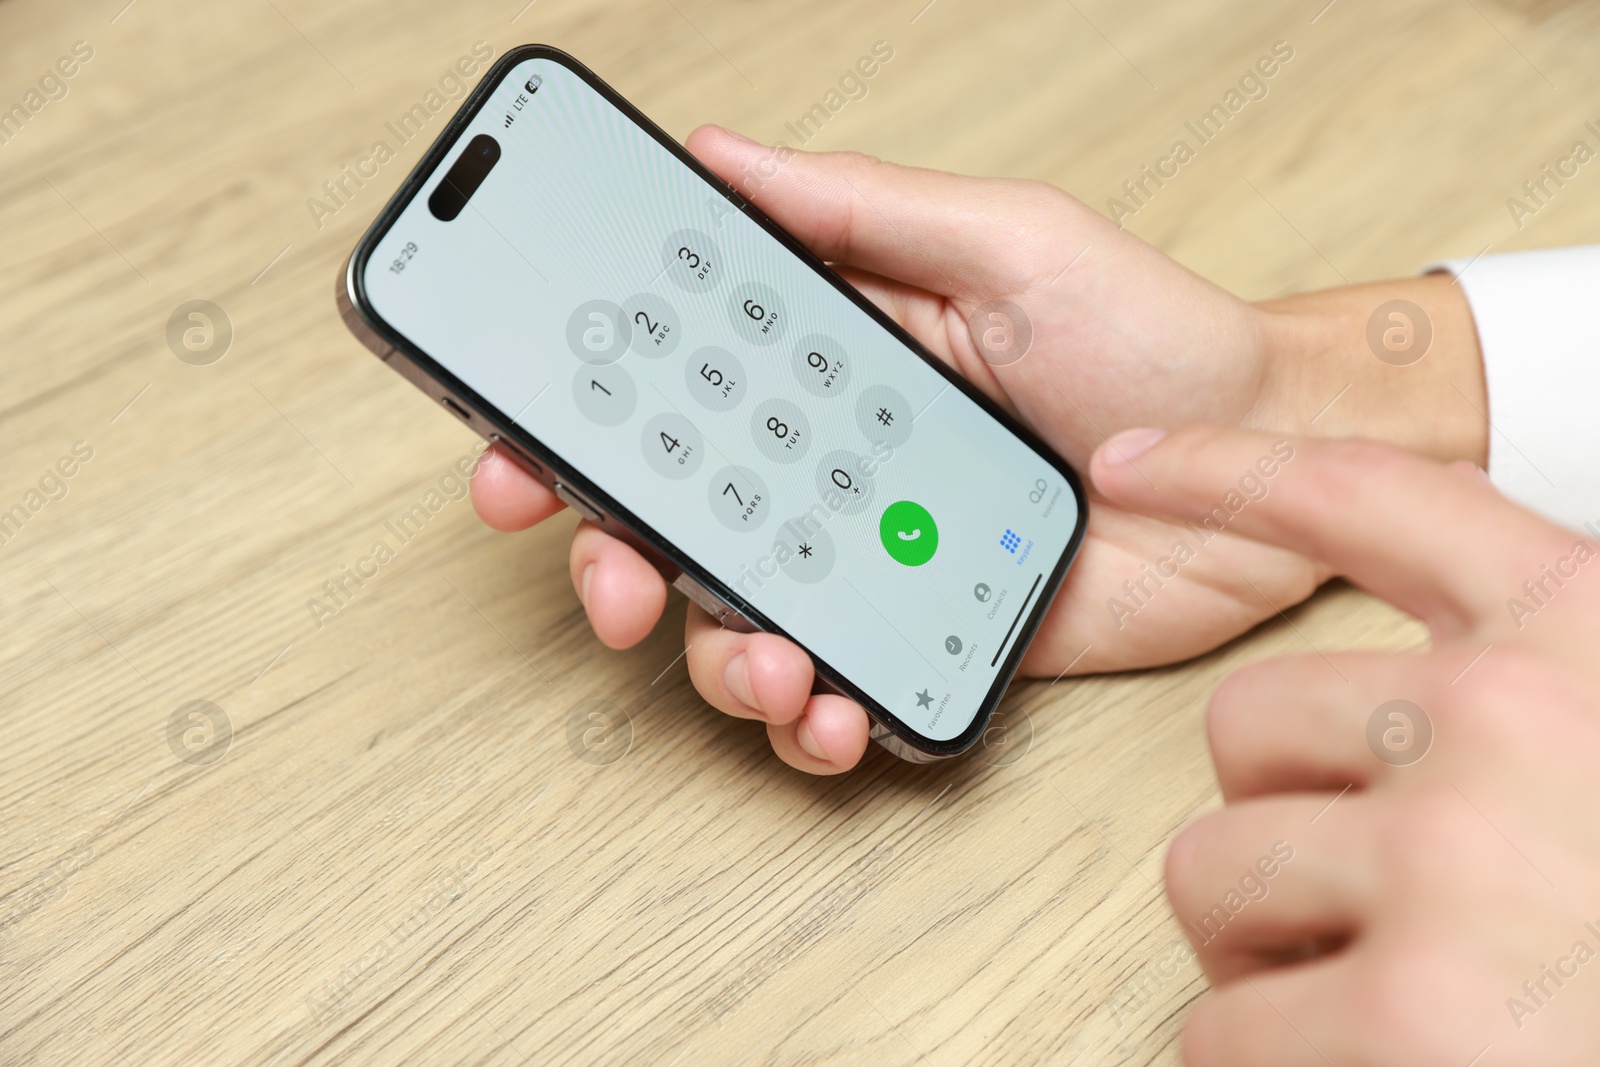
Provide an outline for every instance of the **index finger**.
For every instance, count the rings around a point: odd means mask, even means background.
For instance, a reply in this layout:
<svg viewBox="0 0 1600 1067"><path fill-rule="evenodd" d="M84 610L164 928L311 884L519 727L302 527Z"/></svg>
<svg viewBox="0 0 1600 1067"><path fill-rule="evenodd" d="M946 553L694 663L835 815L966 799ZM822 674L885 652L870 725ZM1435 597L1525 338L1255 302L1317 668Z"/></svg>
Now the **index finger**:
<svg viewBox="0 0 1600 1067"><path fill-rule="evenodd" d="M1365 441L1278 438L1256 433L1193 425L1164 435L1152 430L1129 430L1110 439L1094 453L1089 471L1097 488L1115 503L1186 522L1199 553L1208 539L1225 530L1324 560L1355 583L1425 621L1440 636L1453 636L1484 625L1503 626L1518 622L1507 609L1508 598L1524 596L1524 582L1541 580L1549 567L1581 550L1591 557L1594 551L1573 534L1508 502L1481 478L1467 477L1397 448Z"/></svg>

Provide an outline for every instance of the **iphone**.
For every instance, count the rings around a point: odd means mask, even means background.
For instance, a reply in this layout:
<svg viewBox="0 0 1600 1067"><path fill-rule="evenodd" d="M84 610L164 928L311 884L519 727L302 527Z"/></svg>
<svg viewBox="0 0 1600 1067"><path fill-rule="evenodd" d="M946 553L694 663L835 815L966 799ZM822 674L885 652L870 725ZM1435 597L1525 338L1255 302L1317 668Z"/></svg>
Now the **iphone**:
<svg viewBox="0 0 1600 1067"><path fill-rule="evenodd" d="M727 626L779 633L801 645L815 662L819 690L843 693L867 708L874 738L904 759L926 761L959 753L979 739L1081 543L1087 518L1085 492L1072 469L576 60L554 48L529 44L498 60L356 247L337 286L344 321L381 358L519 463L585 518L636 547L689 597Z"/></svg>

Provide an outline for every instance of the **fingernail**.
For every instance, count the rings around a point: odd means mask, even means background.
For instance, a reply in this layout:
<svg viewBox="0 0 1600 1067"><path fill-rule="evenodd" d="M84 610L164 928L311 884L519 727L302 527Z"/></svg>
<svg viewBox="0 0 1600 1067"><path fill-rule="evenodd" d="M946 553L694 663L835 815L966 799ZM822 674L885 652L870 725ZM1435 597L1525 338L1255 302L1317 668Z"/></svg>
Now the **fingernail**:
<svg viewBox="0 0 1600 1067"><path fill-rule="evenodd" d="M744 652L740 652L725 666L724 681L726 689L741 703L754 710L760 711L750 678L747 657Z"/></svg>
<svg viewBox="0 0 1600 1067"><path fill-rule="evenodd" d="M586 608L589 597L589 593L592 577L596 564L590 563L583 570L580 577L580 591L579 589L580 600Z"/></svg>
<svg viewBox="0 0 1600 1067"><path fill-rule="evenodd" d="M797 742L806 753L816 759L826 762L831 762L829 757L815 737L807 718L802 718L798 724L796 734Z"/></svg>
<svg viewBox="0 0 1600 1067"><path fill-rule="evenodd" d="M730 129L726 127L719 127L732 138L745 144L752 145L759 145L760 143L738 131Z"/></svg>
<svg viewBox="0 0 1600 1067"><path fill-rule="evenodd" d="M1168 435L1166 430L1151 428L1135 428L1122 431L1110 437L1106 443L1107 447L1104 457L1104 462L1109 465L1129 464Z"/></svg>

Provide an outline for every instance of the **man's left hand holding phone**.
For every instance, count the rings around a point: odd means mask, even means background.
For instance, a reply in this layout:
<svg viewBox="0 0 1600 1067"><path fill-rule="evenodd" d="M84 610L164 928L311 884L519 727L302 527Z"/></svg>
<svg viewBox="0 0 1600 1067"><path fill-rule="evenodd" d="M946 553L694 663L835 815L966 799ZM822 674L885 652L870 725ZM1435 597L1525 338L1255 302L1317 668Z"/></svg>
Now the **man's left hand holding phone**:
<svg viewBox="0 0 1600 1067"><path fill-rule="evenodd" d="M710 125L696 130L685 143L695 156L803 242L941 358L1022 419L1073 463L1084 466L1101 436L1144 421L1245 421L1256 399L1258 370L1249 357L1260 345L1251 335L1244 305L1066 195L1037 183L967 178L891 165L851 153L781 153ZM1325 567L1280 549L1229 538L1196 568L1198 590L1174 590L1152 612L1144 632L1120 632L1104 608L1130 558L1159 558L1182 527L1097 505L1082 553L1022 664L1022 675L1047 677L1160 664L1203 652L1254 625L1261 617L1214 588L1210 571L1236 571L1245 561L1275 602L1297 603L1327 575ZM728 631L694 603L688 603L684 634L690 678L707 701L727 715L766 722L772 748L787 764L813 774L834 774L854 768L867 748L870 720L857 704L840 696L813 693L814 672L805 652L780 636ZM596 635L610 648L629 648L652 632L667 604L667 584L636 550L581 521L571 544L571 579ZM1067 315L1077 303L1098 300L1101 321L1084 316L1084 337L1060 337L1036 316L1034 350L1015 367L991 366L972 343L966 322L970 308L1031 289L1046 266L1058 279L1050 296ZM504 455L491 450L480 465L471 490L476 510L488 525L503 532L527 529L566 506ZM1118 368L1142 378L1172 345L1162 336L1127 337L1165 304L1178 330L1178 305L1205 315L1212 347L1230 358L1200 362L1212 353L1190 349L1194 365L1171 374L1166 389L1145 388L1138 399L1118 385ZM1099 281L1082 261L1117 255L1149 280L1109 301L1094 292L1100 284L1124 285L1125 277ZM1104 354L1072 365L1067 344L1077 341ZM1094 421L1077 407L1122 409Z"/></svg>

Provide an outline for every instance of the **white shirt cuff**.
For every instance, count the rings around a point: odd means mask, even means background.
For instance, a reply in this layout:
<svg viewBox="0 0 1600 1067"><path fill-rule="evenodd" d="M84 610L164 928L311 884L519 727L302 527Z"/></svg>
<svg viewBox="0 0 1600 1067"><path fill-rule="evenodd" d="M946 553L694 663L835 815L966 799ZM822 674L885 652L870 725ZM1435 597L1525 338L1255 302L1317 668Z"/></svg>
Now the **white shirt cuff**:
<svg viewBox="0 0 1600 1067"><path fill-rule="evenodd" d="M1490 423L1488 474L1504 496L1575 528L1600 520L1600 354L1600 245L1486 255L1474 261L1450 260L1429 267L1454 273L1471 307L1484 360Z"/></svg>

